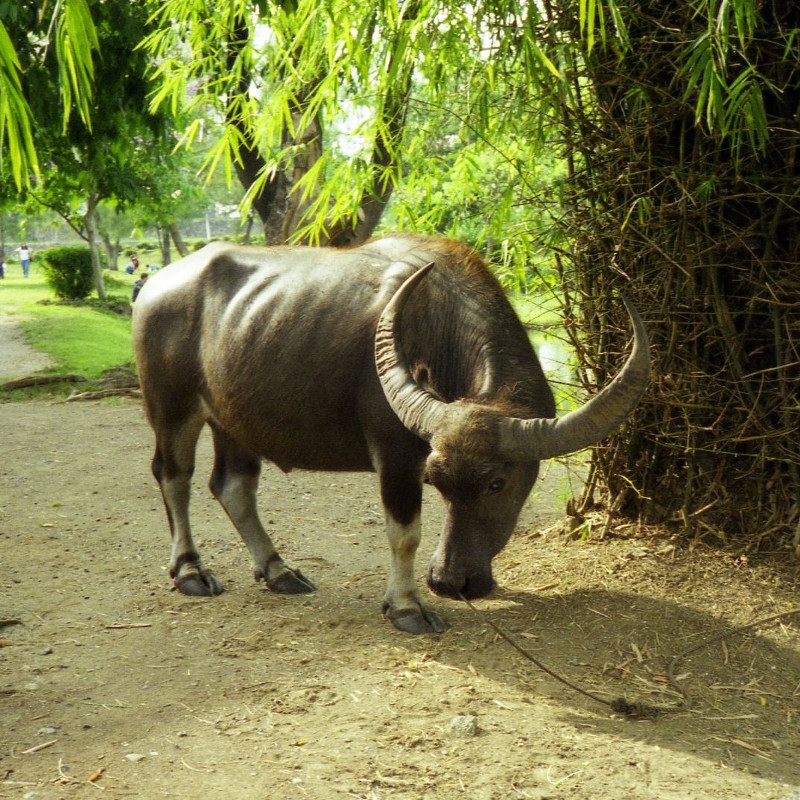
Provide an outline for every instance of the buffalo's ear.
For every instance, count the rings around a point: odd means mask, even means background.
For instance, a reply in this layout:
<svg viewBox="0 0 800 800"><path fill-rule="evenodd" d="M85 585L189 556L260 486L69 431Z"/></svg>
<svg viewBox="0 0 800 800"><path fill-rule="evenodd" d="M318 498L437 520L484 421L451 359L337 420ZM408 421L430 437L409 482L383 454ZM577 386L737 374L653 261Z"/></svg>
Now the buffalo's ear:
<svg viewBox="0 0 800 800"><path fill-rule="evenodd" d="M412 376L415 382L421 387L427 389L429 385L430 379L429 371L427 365L421 364L415 367L412 371Z"/></svg>

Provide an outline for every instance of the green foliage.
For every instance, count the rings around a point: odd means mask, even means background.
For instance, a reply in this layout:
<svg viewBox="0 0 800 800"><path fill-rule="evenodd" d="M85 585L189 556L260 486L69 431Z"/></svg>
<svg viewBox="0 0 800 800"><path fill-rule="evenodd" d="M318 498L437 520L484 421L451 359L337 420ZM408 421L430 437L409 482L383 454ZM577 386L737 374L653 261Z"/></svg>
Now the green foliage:
<svg viewBox="0 0 800 800"><path fill-rule="evenodd" d="M21 66L16 52L6 28L0 19L0 150L7 141L11 166L11 170L15 185L19 190L29 179L29 173L38 174L38 163L33 141L31 118L31 112L23 92L20 78Z"/></svg>
<svg viewBox="0 0 800 800"><path fill-rule="evenodd" d="M85 0L65 0L61 4L56 23L56 50L63 103L63 128L66 132L71 111L74 103L81 119L89 130L92 126L92 100L95 74L92 53L100 48L97 33L92 16Z"/></svg>
<svg viewBox="0 0 800 800"><path fill-rule="evenodd" d="M136 47L146 33L148 13L143 4L114 0L61 0L52 12L35 13L35 4L26 4L12 15L5 4L0 4L0 12L21 64L21 87L36 124L32 135L41 166L41 180L28 187L25 200L53 210L87 241L99 243L99 204L108 203L105 225L117 211L150 197L170 197L176 187L165 178L173 173L169 155L174 143L169 140L166 118L149 113L145 73L149 57ZM96 288L101 297L106 293L99 274L95 273Z"/></svg>
<svg viewBox="0 0 800 800"><path fill-rule="evenodd" d="M87 0L63 0L52 4L44 3L39 10L36 4L3 3L0 7L0 152L3 144L8 143L8 161L17 189L31 186L39 176L39 159L32 120L40 127L54 111L60 110L64 129L74 108L86 127L90 128L93 111L92 102L95 76L93 56L98 47L96 26ZM41 61L47 59L50 52L54 52L58 70L52 85L60 93L60 102L52 103L46 114L41 116L33 106L44 99L30 84L38 82L41 76ZM97 13L99 4L94 4L93 11ZM54 31L52 48L50 38Z"/></svg>
<svg viewBox="0 0 800 800"><path fill-rule="evenodd" d="M57 247L46 250L39 254L47 283L53 290L58 298L66 300L83 300L89 296L94 286L94 280L90 249L79 246L71 247Z"/></svg>

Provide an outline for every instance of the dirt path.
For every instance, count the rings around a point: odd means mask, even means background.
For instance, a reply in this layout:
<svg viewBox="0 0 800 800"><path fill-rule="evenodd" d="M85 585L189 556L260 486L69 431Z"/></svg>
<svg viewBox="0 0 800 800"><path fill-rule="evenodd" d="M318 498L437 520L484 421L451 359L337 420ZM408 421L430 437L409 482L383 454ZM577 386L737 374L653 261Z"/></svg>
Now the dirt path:
<svg viewBox="0 0 800 800"><path fill-rule="evenodd" d="M45 368L50 365L51 361L47 355L31 348L25 341L21 330L17 322L0 313L0 382L2 382L21 377Z"/></svg>
<svg viewBox="0 0 800 800"><path fill-rule="evenodd" d="M283 474L268 468L262 482L262 505L286 556L319 583L319 593L306 598L276 597L253 583L245 550L203 486L211 454L204 438L194 506L198 541L228 591L216 600L193 600L171 592L166 570L167 536L159 495L148 474L151 439L136 402L109 404L7 404L0 407L0 617L22 621L0 629L0 637L14 644L0 649L0 796L19 798L110 797L315 798L575 799L796 798L800 789L800 651L797 626L774 626L700 651L678 667L697 704L691 711L647 722L621 719L535 670L460 603L433 600L454 627L441 637L414 638L400 634L379 616L387 558L372 475ZM664 659L720 629L720 617L736 622L788 607L796 595L769 568L632 540L566 545L556 534L540 535L564 500L561 480L553 469L526 508L519 533L499 563L500 591L480 606L534 654L595 690L671 703L664 681ZM423 565L435 538L441 503L427 496ZM478 728L452 732L453 719L473 714Z"/></svg>
<svg viewBox="0 0 800 800"><path fill-rule="evenodd" d="M167 532L158 492L149 474L151 436L135 401L98 404L28 403L0 405L0 615L0 632L0 797L49 800L59 798L305 798L537 800L800 799L800 637L797 624L772 625L699 651L679 664L679 676L696 700L691 710L649 721L624 720L538 671L460 603L432 600L454 627L442 636L416 638L400 634L379 617L387 557L373 476L265 472L260 493L264 516L287 558L319 584L318 594L301 598L278 597L252 582L247 553L204 486L210 462L210 441L203 437L193 507L198 544L228 590L213 600L192 600L170 591ZM636 539L569 544L549 529L569 494L564 469L555 465L531 495L512 545L499 559L500 590L480 608L539 658L595 691L658 703L675 702L666 685L665 664L670 657L733 623L793 607L797 593L780 569ZM422 573L441 519L441 504L434 494L426 496ZM0 346L11 341L0 326Z"/></svg>

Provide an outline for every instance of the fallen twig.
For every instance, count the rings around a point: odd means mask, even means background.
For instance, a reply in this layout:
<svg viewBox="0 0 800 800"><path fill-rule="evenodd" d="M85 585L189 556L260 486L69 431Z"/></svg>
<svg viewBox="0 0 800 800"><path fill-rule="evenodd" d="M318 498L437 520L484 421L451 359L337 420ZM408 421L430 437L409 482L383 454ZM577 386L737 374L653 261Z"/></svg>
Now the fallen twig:
<svg viewBox="0 0 800 800"><path fill-rule="evenodd" d="M101 399L113 396L141 397L141 393L138 388L128 387L123 388L107 389L72 394L63 402L83 401Z"/></svg>
<svg viewBox="0 0 800 800"><path fill-rule="evenodd" d="M39 751L51 746L57 742L57 739L54 739L32 747L26 750L22 751L21 755L31 754Z"/></svg>
<svg viewBox="0 0 800 800"><path fill-rule="evenodd" d="M63 759L59 758L58 765L58 770L59 778L56 779L57 782L64 783L73 783L78 781L74 778L67 773L63 764Z"/></svg>
<svg viewBox="0 0 800 800"><path fill-rule="evenodd" d="M766 753L755 745L737 738L729 738L714 736L711 737L711 739L722 742L736 745L745 749L757 756L763 759L771 762L774 760Z"/></svg>
<svg viewBox="0 0 800 800"><path fill-rule="evenodd" d="M207 768L198 768L193 766L189 764L182 758L180 760L184 767L191 771L195 772L204 773L209 773L211 770Z"/></svg>
<svg viewBox="0 0 800 800"><path fill-rule="evenodd" d="M123 629L146 628L152 627L152 623L115 623L104 626L107 629L114 629L112 630Z"/></svg>
<svg viewBox="0 0 800 800"><path fill-rule="evenodd" d="M69 383L86 382L87 380L84 376L73 374L42 374L40 375L31 375L26 377L13 380L0 385L0 391L12 390L56 383Z"/></svg>

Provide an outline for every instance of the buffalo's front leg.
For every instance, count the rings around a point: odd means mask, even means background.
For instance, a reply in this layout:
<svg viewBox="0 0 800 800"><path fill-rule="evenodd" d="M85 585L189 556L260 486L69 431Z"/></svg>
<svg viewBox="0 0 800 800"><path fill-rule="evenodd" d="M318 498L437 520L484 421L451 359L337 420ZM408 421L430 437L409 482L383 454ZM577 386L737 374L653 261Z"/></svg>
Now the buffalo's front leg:
<svg viewBox="0 0 800 800"><path fill-rule="evenodd" d="M275 592L289 594L307 593L316 591L314 584L299 571L291 568L281 558L259 519L257 508L257 490L261 465L260 458L247 452L216 426L212 425L215 450L215 462L210 484L211 491L227 513L248 548L254 563L255 580L265 580L269 589Z"/></svg>
<svg viewBox="0 0 800 800"><path fill-rule="evenodd" d="M400 486L398 482L382 474L381 481L386 518L386 529L391 556L388 585L383 604L383 613L398 629L412 634L437 633L445 631L449 626L440 616L428 608L420 598L414 573L415 556L421 537L421 486L417 483Z"/></svg>
<svg viewBox="0 0 800 800"><path fill-rule="evenodd" d="M204 567L193 541L189 517L189 502L197 439L204 423L202 416L198 414L170 424L162 424L156 427L156 449L152 464L152 470L161 490L171 532L171 547L170 574L177 590L184 594L195 596L209 596L221 594L223 588L211 572Z"/></svg>
<svg viewBox="0 0 800 800"><path fill-rule="evenodd" d="M386 528L390 546L391 558L388 585L383 604L383 613L397 629L414 634L445 632L448 626L440 616L428 608L420 598L414 573L414 558L420 539L421 528L419 515L408 525L400 525L387 513Z"/></svg>

